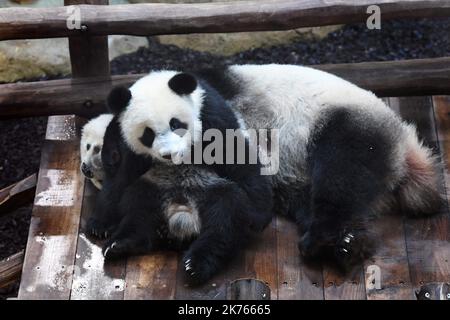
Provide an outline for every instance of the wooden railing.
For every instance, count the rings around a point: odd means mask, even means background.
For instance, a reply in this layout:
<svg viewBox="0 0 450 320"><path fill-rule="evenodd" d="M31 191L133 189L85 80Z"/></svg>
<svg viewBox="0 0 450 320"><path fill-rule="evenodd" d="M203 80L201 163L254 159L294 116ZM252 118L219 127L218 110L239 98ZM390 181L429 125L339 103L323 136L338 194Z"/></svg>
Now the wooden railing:
<svg viewBox="0 0 450 320"><path fill-rule="evenodd" d="M104 111L104 101L108 91L115 84L130 84L141 75L109 77L107 34L147 35L277 30L365 21L368 17L367 8L371 5L379 5L382 21L394 18L433 17L450 17L450 0L327 0L254 1L195 4L144 4L107 6L109 0L65 0L65 5L76 5L80 13L82 28L73 30L67 28L67 20L71 12L65 7L43 8L14 8L0 9L0 40L35 38L68 37L71 59L73 79L0 85L0 118L62 114L74 114L89 116ZM343 77L382 96L450 94L450 58L419 60L313 66Z"/></svg>
<svg viewBox="0 0 450 320"><path fill-rule="evenodd" d="M0 40L27 38L67 37L85 32L92 36L97 35L125 34L142 36L166 34L201 33L252 31L275 30L284 30L296 28L366 21L368 15L366 11L369 5L378 5L381 11L383 20L395 18L428 17L450 16L450 0L401 0L397 1L387 0L289 0L271 1L258 0L238 2L191 4L146 4L101 6L79 5L85 30L68 30L67 25L67 7L34 9L12 8L0 10ZM94 1L66 1L66 4L92 3L103 4L106 0Z"/></svg>

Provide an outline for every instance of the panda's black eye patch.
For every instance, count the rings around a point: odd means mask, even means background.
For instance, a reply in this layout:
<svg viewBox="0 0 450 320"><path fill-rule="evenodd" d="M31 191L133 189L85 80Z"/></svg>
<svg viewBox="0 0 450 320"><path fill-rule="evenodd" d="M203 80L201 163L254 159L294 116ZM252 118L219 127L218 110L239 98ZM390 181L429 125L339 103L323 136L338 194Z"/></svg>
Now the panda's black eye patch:
<svg viewBox="0 0 450 320"><path fill-rule="evenodd" d="M91 146L90 144L87 144L86 149L88 152L90 150Z"/></svg>
<svg viewBox="0 0 450 320"><path fill-rule="evenodd" d="M142 136L141 135L140 141L146 146L150 148L152 147L153 142L155 138L155 134L153 130L151 128L147 127L146 128Z"/></svg>
<svg viewBox="0 0 450 320"><path fill-rule="evenodd" d="M176 118L172 118L169 123L170 127L171 130L174 131L180 129L187 129L187 124L180 121L180 120Z"/></svg>

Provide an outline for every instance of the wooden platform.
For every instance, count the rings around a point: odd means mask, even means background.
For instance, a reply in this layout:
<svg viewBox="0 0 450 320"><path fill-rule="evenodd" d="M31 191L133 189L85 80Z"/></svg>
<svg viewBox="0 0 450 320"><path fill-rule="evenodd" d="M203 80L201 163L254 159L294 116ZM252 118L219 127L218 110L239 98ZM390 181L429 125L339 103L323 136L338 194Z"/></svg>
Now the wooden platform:
<svg viewBox="0 0 450 320"><path fill-rule="evenodd" d="M95 192L90 184L85 182L79 170L79 129L83 121L73 116L54 116L49 118L46 140L43 150L36 194L19 295L21 299L225 299L230 281L244 277L256 278L267 282L271 289L271 299L415 299L414 290L426 283L434 281L450 281L450 218L448 210L430 219L404 220L397 216L391 216L381 219L373 226L378 232L381 245L373 258L357 268L345 279L327 269L311 269L302 264L298 254L296 229L294 225L278 216L261 236L259 241L240 255L229 268L202 287L194 289L187 287L182 280L177 252L161 252L112 263L105 264L98 244L90 241L83 232L84 223L92 208ZM421 135L442 157L445 171L450 165L450 96L441 97L389 98L385 100L405 119L416 123ZM371 276L366 272L372 264L381 268L381 289L373 289L365 283ZM442 192L450 186L449 176L442 174Z"/></svg>

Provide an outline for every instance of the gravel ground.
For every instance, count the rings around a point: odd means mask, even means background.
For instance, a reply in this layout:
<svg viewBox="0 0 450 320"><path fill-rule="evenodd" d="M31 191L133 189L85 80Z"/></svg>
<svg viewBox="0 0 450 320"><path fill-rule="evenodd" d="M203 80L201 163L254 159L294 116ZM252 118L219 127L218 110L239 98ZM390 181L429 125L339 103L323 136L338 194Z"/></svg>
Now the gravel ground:
<svg viewBox="0 0 450 320"><path fill-rule="evenodd" d="M225 63L267 63L314 64L371 61L379 61L450 56L450 19L440 19L435 21L425 20L395 21L383 22L381 30L368 30L364 24L350 25L330 34L321 41L303 41L275 47L249 50L226 58L207 53L181 49L172 45L162 45L149 37L149 48L142 48L135 53L116 58L111 64L112 74L145 73L152 69L163 68L174 68L181 69L185 66L195 65L199 67L205 67ZM46 118L35 118L0 122L0 189L37 171L39 166L40 150L45 134ZM31 206L21 209L0 219L0 259L10 255L24 248L26 242ZM17 283L0 292L0 299L17 295Z"/></svg>

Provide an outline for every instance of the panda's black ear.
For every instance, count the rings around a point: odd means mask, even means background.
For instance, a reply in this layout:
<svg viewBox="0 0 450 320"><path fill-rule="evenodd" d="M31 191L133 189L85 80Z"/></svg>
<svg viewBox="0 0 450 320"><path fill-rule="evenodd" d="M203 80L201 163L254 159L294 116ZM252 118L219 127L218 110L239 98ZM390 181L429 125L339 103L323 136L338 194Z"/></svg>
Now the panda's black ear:
<svg viewBox="0 0 450 320"><path fill-rule="evenodd" d="M109 109L112 113L117 114L124 110L128 104L131 99L132 96L130 90L127 88L122 86L118 86L118 87L113 88L109 94L107 100L107 105Z"/></svg>
<svg viewBox="0 0 450 320"><path fill-rule="evenodd" d="M186 73L179 73L171 78L168 83L169 87L176 93L179 95L188 95L190 94L196 89L197 85L197 81L193 75Z"/></svg>

